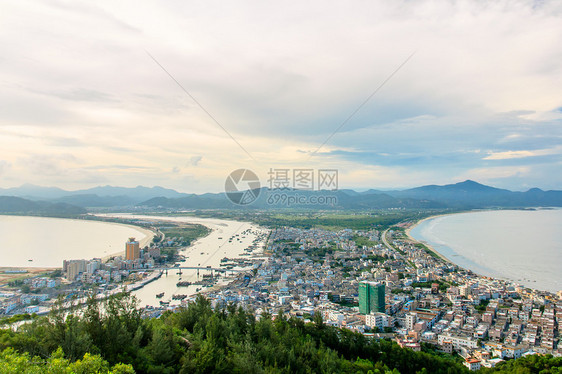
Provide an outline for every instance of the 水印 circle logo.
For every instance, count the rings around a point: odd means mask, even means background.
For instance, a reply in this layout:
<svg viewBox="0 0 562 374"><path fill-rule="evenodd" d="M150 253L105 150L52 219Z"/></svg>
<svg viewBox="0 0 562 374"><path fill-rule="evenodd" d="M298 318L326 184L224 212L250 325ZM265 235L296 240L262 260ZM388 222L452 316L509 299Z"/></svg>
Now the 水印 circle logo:
<svg viewBox="0 0 562 374"><path fill-rule="evenodd" d="M225 183L225 192L229 200L235 204L240 205L247 205L253 203L259 196L261 185L258 176L252 171L248 169L237 169L229 174Z"/></svg>

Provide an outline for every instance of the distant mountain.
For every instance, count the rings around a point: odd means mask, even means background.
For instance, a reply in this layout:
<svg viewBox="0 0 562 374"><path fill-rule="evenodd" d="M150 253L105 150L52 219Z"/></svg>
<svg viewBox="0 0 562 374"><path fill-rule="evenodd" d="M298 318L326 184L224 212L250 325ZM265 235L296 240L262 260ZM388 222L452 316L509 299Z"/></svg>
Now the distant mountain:
<svg viewBox="0 0 562 374"><path fill-rule="evenodd" d="M351 190L339 191L278 191L261 188L258 200L245 207L253 209L284 208L288 206L283 198L300 197L308 201L312 198L317 199L321 197L334 197L337 202L332 205L312 205L293 203L289 204L291 208L336 209L376 209L399 208L446 208L444 204L434 202L426 200L419 200L407 198L397 198L383 193L363 195ZM151 199L138 205L153 208L184 209L220 209L241 208L229 200L224 193L212 194L208 193L203 195L190 195L185 197L174 199L160 197Z"/></svg>
<svg viewBox="0 0 562 374"><path fill-rule="evenodd" d="M328 205L321 205L291 204L292 208L337 209L386 209L390 208L427 209L441 209L445 208L460 209L466 209L500 207L511 207L562 206L562 191L543 191L537 188L532 189L526 192L515 192L488 186L469 180L459 183L440 186L436 185L430 185L404 190L385 191L371 190L359 193L353 190L343 190L331 192L325 191L276 191L288 195L298 195L306 198L324 196L334 196L338 202L332 206ZM180 198L154 198L141 203L139 205L152 208L183 209L219 209L240 208L228 200L225 194L207 194L201 195L191 195ZM255 209L282 208L287 205L281 203L273 204L267 201L269 196L276 192L262 187L258 200L246 207Z"/></svg>
<svg viewBox="0 0 562 374"><path fill-rule="evenodd" d="M32 201L18 197L8 196L0 196L0 214L7 214L37 215L56 216L73 216L87 213L87 211L83 208L64 203L53 203L38 201Z"/></svg>
<svg viewBox="0 0 562 374"><path fill-rule="evenodd" d="M385 192L378 190L372 189L370 189L366 191L360 193L361 195L365 195L376 194L385 193Z"/></svg>
<svg viewBox="0 0 562 374"><path fill-rule="evenodd" d="M134 188L117 187L109 186L100 186L84 190L80 190L69 193L66 195L93 194L104 197L107 196L126 196L132 200L140 202L155 197L177 198L187 196L187 194L178 192L172 189L169 189L157 186L151 187L138 186Z"/></svg>
<svg viewBox="0 0 562 374"><path fill-rule="evenodd" d="M66 196L53 201L56 202L65 203L82 207L122 207L135 205L138 201L128 196L123 195L119 196L99 196L95 194L77 194Z"/></svg>
<svg viewBox="0 0 562 374"><path fill-rule="evenodd" d="M15 196L29 199L33 200L37 200L54 199L62 197L70 193L69 192L59 188L55 187L46 187L38 186L31 184L25 184L19 187L17 187L4 189L0 188L0 195L7 196Z"/></svg>
<svg viewBox="0 0 562 374"><path fill-rule="evenodd" d="M357 196L361 194L361 193L354 190L348 189L343 189L338 191L346 194L350 196Z"/></svg>
<svg viewBox="0 0 562 374"><path fill-rule="evenodd" d="M463 182L441 186L435 185L430 185L399 191L388 191L387 194L396 197L419 199L427 199L443 203L454 208L476 208L499 207L520 207L543 206L562 206L562 191L543 191L537 188L532 189L526 192L515 192L504 189L500 189L484 185L471 180L467 180Z"/></svg>
<svg viewBox="0 0 562 374"><path fill-rule="evenodd" d="M73 191L69 191L58 188L37 186L29 184L26 184L19 187L6 189L0 189L0 195L20 197L30 200L39 201L45 200L53 202L58 202L67 203L82 207L107 207L130 206L157 197L177 198L187 196L189 196L174 190L156 186L151 188L142 186L131 188L107 186L100 186L88 189Z"/></svg>
<svg viewBox="0 0 562 374"><path fill-rule="evenodd" d="M271 191L267 188L261 188L258 200L246 207L254 209L283 208L287 206L286 202L272 200L271 196L299 196L306 199L328 196L335 197L338 202L332 205L311 205L290 203L290 207L306 209L385 209L389 208L430 209L465 209L499 207L509 207L562 206L562 191L544 191L535 187L525 192L516 192L484 185L470 180L455 184L441 185L429 185L403 190L380 191L372 189L362 192L346 189L335 191ZM0 190L0 195L10 195L38 202L46 200L53 204L66 204L59 207L69 206L87 208L101 207L110 208L139 206L150 208L183 209L220 209L241 208L229 201L224 193L187 194L160 187L147 187L139 186L132 188L102 186L76 191L66 191L58 188L42 187L27 184L17 188Z"/></svg>

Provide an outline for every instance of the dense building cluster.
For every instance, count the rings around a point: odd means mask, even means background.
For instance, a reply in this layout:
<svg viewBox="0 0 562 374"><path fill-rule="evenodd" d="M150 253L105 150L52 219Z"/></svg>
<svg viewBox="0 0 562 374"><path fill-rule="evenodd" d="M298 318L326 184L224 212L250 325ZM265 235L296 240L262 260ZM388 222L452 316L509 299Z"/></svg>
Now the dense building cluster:
<svg viewBox="0 0 562 374"><path fill-rule="evenodd" d="M49 277L40 277L28 278L14 284L21 287L12 291L0 293L0 314L9 315L21 313L29 313L46 314L59 295L63 295L68 299L72 298L76 302L81 302L85 300L88 293L93 291L98 294L107 296L120 291L123 285L127 285L129 290L140 288L147 283L156 279L161 273L150 271L164 260L161 255L161 248L158 246L146 247L140 250L139 243L131 237L125 244L124 256L111 256L105 259L100 258L72 260L64 260L62 266L62 273Z"/></svg>
<svg viewBox="0 0 562 374"><path fill-rule="evenodd" d="M501 280L482 277L460 268L440 258L422 246L412 242L399 232L357 231L350 230L332 231L316 229L309 230L286 227L272 231L267 248L271 255L264 261L256 261L253 271L240 276L228 286L209 295L215 304L237 303L258 313L265 312L275 314L281 312L309 319L319 312L327 324L347 328L372 336L392 338L401 346L420 351L422 343L430 343L445 352L456 352L464 357L466 366L474 370L482 366L492 367L504 359L539 353L562 354L558 344L558 320L562 314L562 301L551 293L532 290Z"/></svg>
<svg viewBox="0 0 562 374"><path fill-rule="evenodd" d="M320 314L325 324L352 330L373 338L393 339L402 347L419 351L425 342L444 352L461 354L468 369L475 370L483 366L492 367L506 358L516 358L527 355L549 353L561 356L562 346L559 342L559 320L562 315L562 298L553 294L530 289L502 280L482 277L448 262L418 243L409 240L403 231L354 230L346 229L339 231L282 227L271 231L265 245L265 254L243 260L252 267L226 285L206 292L213 306L225 306L232 302L260 316L264 312L274 316L281 313L310 321ZM107 261L99 259L65 261L63 265L64 278L35 278L26 280L30 289L45 289L58 287L61 283L93 285L106 291L125 279L134 287L140 287L158 275L158 271L150 272L161 255L159 247L140 249L131 238L126 244L126 255L114 257ZM17 311L38 312L38 306L51 298L48 292L28 292L20 294L0 294L0 309L7 314ZM145 316L157 317L165 310L179 307L166 305L145 308ZM186 297L182 305L194 300Z"/></svg>

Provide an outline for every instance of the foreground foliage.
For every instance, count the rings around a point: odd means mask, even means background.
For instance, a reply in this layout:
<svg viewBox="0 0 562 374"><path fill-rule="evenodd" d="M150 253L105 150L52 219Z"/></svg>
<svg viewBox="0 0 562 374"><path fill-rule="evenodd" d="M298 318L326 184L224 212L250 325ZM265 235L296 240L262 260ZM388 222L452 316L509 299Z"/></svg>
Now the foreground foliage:
<svg viewBox="0 0 562 374"><path fill-rule="evenodd" d="M317 315L314 323L305 323L300 319L263 315L258 318L244 310L230 305L225 308L212 309L208 300L200 295L195 302L175 313L167 312L158 319L143 319L134 299L130 295L122 294L109 299L101 305L92 298L82 311L65 312L62 308L55 308L49 317L42 317L21 326L18 331L0 330L0 373L88 373L92 372L109 373L142 373L385 373L468 373L467 369L450 357L400 348L395 342L370 340L361 334L326 326ZM555 373L559 360L545 357L538 366L536 362L525 366L523 373ZM501 372L518 372L520 360L501 366Z"/></svg>
<svg viewBox="0 0 562 374"><path fill-rule="evenodd" d="M498 364L494 371L489 370L483 371L486 373L491 372L503 374L504 373L529 374L533 373L550 374L562 374L562 357L557 357L555 358L550 355L543 356L535 355L531 355L520 359L502 362Z"/></svg>
<svg viewBox="0 0 562 374"><path fill-rule="evenodd" d="M23 374L46 373L68 374L81 373L120 374L128 374L135 373L131 365L117 364L110 369L108 362L104 360L98 355L93 355L86 353L83 358L73 362L64 358L64 354L61 348L57 349L48 359L44 360L37 356L32 357L27 353L17 353L12 348L8 348L0 353L0 373L7 374Z"/></svg>

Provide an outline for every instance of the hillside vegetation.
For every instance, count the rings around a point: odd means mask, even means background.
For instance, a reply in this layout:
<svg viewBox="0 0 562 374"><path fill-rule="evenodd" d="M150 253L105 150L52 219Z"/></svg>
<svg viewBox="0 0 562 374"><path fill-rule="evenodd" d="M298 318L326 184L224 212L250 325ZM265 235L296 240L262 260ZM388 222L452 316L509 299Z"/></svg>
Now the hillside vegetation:
<svg viewBox="0 0 562 374"><path fill-rule="evenodd" d="M102 306L92 299L80 314L77 310L68 314L56 306L48 317L42 317L22 326L15 332L9 329L0 330L0 367L3 373L36 373L40 372L63 373L75 372L130 373L225 373L467 373L467 369L451 357L403 349L393 342L371 340L358 333L326 326L318 316L310 323L304 323L303 319L286 318L282 315L274 319L269 315L256 316L232 305L214 310L206 298L199 296L195 302L175 313L167 312L159 318L143 318L134 298L126 293L109 298ZM560 373L560 358L542 357L513 361L486 372L549 373Z"/></svg>

